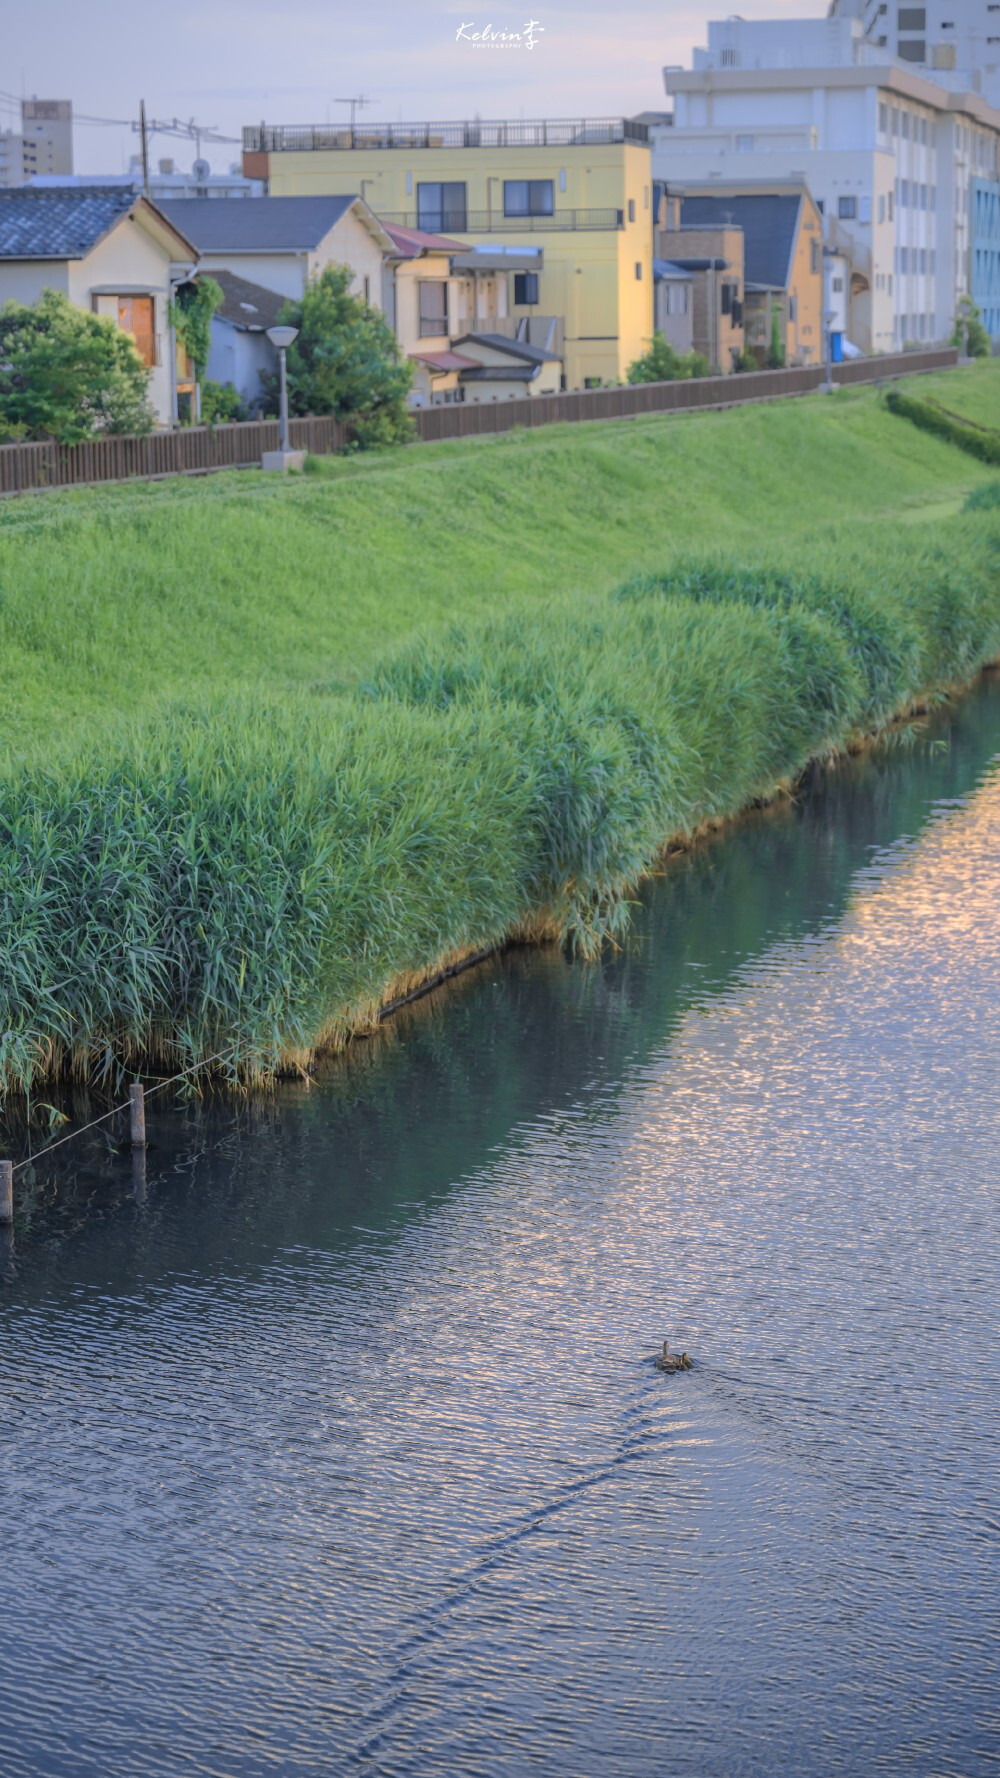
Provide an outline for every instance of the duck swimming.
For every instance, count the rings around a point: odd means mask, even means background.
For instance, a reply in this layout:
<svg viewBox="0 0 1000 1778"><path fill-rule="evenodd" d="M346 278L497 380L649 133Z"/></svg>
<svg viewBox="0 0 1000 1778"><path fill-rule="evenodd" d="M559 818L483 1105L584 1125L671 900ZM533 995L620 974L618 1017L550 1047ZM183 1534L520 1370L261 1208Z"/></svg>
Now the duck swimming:
<svg viewBox="0 0 1000 1778"><path fill-rule="evenodd" d="M680 1354L672 1354L669 1350L668 1341L664 1339L662 1351L655 1355L655 1364L656 1368L671 1375L678 1370L684 1370L692 1368L692 1362L685 1351Z"/></svg>

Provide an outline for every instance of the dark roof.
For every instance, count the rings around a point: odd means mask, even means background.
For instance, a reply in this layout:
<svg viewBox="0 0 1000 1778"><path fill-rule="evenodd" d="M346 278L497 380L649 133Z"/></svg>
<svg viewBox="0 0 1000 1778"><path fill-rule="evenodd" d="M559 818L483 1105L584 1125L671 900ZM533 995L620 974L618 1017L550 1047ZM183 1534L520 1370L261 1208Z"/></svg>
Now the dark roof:
<svg viewBox="0 0 1000 1778"><path fill-rule="evenodd" d="M529 382L537 376L539 368L537 364L522 362L512 363L508 366L492 365L481 365L474 369L468 369L461 372L460 378L461 382L518 381Z"/></svg>
<svg viewBox="0 0 1000 1778"><path fill-rule="evenodd" d="M534 366L538 366L547 362L561 362L560 356L546 349L534 346L523 340L510 338L506 336L482 332L470 332L453 343L460 346L464 341L477 342Z"/></svg>
<svg viewBox="0 0 1000 1778"><path fill-rule="evenodd" d="M654 257L653 264L654 280L664 279L691 281L693 275L688 265L671 260Z"/></svg>
<svg viewBox="0 0 1000 1778"><path fill-rule="evenodd" d="M80 259L136 205L138 199L131 187L81 187L70 189L39 189L28 187L0 191L0 259Z"/></svg>
<svg viewBox="0 0 1000 1778"><path fill-rule="evenodd" d="M296 251L314 249L356 200L356 195L337 196L179 199L162 200L157 208L192 241L200 253L235 251Z"/></svg>
<svg viewBox="0 0 1000 1778"><path fill-rule="evenodd" d="M733 195L722 193L717 196L684 196L681 208L681 227L723 227L730 224L743 230L745 247L744 273L746 281L779 289L788 288L801 203L801 193Z"/></svg>
<svg viewBox="0 0 1000 1778"><path fill-rule="evenodd" d="M211 277L222 288L224 300L215 313L219 318L245 331L261 331L276 324L288 298L240 277L228 270L215 270L204 275Z"/></svg>

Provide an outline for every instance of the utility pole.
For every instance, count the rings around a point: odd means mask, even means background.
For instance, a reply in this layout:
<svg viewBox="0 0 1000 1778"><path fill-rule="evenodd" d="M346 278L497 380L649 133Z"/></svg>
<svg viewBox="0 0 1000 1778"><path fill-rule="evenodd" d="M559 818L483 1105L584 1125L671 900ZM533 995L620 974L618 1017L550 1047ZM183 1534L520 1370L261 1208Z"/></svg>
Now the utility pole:
<svg viewBox="0 0 1000 1778"><path fill-rule="evenodd" d="M150 190L149 168L148 133L147 127L145 101L140 99L140 112L139 127L141 143L141 158L144 195L148 198Z"/></svg>

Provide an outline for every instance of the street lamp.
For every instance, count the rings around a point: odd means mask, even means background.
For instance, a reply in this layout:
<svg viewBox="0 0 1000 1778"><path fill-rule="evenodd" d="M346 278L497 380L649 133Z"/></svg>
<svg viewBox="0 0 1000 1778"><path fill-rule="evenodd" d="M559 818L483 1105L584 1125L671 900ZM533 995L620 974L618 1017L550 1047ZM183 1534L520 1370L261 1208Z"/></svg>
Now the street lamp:
<svg viewBox="0 0 1000 1778"><path fill-rule="evenodd" d="M279 451L284 454L290 451L289 436L286 358L287 350L298 336L299 329L288 325L276 325L266 330L268 339L279 355L280 400L279 419Z"/></svg>

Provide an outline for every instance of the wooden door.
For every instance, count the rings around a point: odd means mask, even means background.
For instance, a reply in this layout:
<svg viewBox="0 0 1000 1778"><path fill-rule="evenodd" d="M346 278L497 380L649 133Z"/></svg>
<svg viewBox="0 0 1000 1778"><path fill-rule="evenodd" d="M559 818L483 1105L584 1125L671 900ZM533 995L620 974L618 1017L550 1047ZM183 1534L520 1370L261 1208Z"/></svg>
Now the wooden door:
<svg viewBox="0 0 1000 1778"><path fill-rule="evenodd" d="M117 326L132 337L143 364L150 368L155 362L154 299L150 294L149 295L119 296L117 300Z"/></svg>

